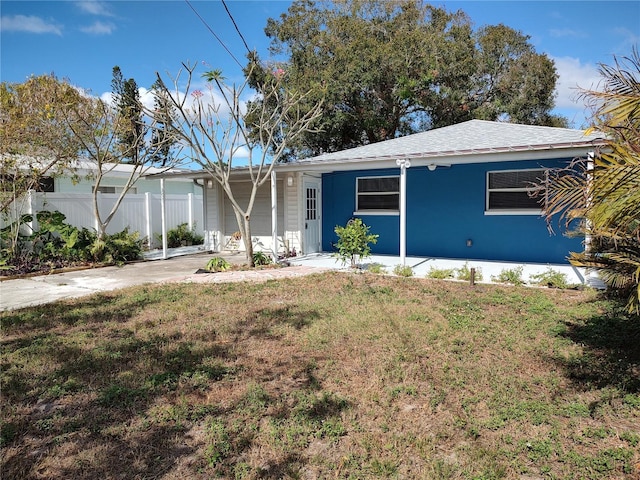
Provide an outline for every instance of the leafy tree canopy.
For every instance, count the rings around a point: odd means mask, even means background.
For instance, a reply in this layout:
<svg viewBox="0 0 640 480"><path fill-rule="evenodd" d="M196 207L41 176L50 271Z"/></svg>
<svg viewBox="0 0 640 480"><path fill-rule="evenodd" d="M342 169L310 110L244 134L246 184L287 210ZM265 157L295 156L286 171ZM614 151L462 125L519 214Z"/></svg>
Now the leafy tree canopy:
<svg viewBox="0 0 640 480"><path fill-rule="evenodd" d="M499 119L528 124L564 125L566 121L550 114L554 104L554 90L557 76L553 62L545 55L536 53L527 36L504 25L488 26L475 31L468 16L462 11L453 12L414 0L348 0L324 1L296 0L279 19L269 19L265 31L271 41L270 54L285 59L272 67L282 73L284 86L294 89L310 89L314 92L307 102L308 109L323 99L323 114L316 124L322 132L305 134L288 152L289 157L301 157L340 150L476 118L491 120ZM253 84L260 82L259 70L254 69Z"/></svg>
<svg viewBox="0 0 640 480"><path fill-rule="evenodd" d="M0 86L0 193L0 212L4 212L13 201L26 191L37 188L41 179L46 176L53 176L65 170L72 161L76 160L83 147L75 132L86 132L88 126L76 112L84 112L88 114L94 110L95 103L91 98L73 85L52 75L30 76L24 83L14 83L2 82Z"/></svg>

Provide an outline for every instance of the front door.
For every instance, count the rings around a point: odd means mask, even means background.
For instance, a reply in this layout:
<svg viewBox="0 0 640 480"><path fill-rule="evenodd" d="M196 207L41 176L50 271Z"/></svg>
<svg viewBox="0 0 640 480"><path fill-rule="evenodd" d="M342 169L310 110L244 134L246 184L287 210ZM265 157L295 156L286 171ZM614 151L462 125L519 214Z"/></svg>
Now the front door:
<svg viewBox="0 0 640 480"><path fill-rule="evenodd" d="M310 182L304 181L305 206L304 231L304 254L316 253L320 251L320 220L319 209L320 205L319 190L319 184L316 182Z"/></svg>

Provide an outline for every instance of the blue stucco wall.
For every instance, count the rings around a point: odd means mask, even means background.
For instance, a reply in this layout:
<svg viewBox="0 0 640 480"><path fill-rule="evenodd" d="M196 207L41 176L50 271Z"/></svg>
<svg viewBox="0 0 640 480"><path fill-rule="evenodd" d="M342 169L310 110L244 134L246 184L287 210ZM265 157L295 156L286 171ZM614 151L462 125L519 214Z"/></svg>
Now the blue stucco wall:
<svg viewBox="0 0 640 480"><path fill-rule="evenodd" d="M537 215L485 215L486 171L566 166L568 160L560 159L552 161L526 161L457 165L447 168L438 168L432 172L425 167L407 169L407 255L448 258L546 263L566 263L569 252L582 250L582 238L567 238L558 226L558 221L554 222L555 235L550 234L544 220ZM323 209L322 235L324 251L332 251L337 238L334 231L335 225L344 225L353 215L355 207L355 180L357 176L399 175L399 168L368 171L336 172L323 175L322 187ZM362 215L363 222L371 227L370 232L379 235L378 243L372 247L373 253L398 255L399 251L399 216ZM466 246L469 238L473 246Z"/></svg>

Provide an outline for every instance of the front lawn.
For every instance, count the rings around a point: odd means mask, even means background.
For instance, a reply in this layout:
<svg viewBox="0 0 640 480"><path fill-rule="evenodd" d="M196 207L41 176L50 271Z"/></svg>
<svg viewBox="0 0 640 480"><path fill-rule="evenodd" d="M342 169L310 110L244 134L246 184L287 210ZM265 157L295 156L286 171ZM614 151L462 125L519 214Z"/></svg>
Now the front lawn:
<svg viewBox="0 0 640 480"><path fill-rule="evenodd" d="M455 283L432 280L331 272L319 275L264 283L222 284L176 284L141 287L2 314L1 472L3 478L113 479L118 478L209 479L347 478L456 479L632 479L640 477L640 323L625 318L613 303L587 292Z"/></svg>

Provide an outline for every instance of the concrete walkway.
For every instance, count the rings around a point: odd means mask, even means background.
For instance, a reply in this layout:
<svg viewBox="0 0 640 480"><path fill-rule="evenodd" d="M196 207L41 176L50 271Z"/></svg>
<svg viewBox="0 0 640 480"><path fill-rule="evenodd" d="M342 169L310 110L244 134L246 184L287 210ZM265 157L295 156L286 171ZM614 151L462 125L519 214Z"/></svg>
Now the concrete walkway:
<svg viewBox="0 0 640 480"><path fill-rule="evenodd" d="M205 282L216 283L250 281L266 281L272 279L301 276L322 271L322 267L303 266L299 265L286 268L245 271L234 271L215 273L195 273L200 269L204 269L208 261L215 256L225 258L229 263L245 265L246 261L243 253L236 254L202 253L185 255L181 252L174 251L171 257L165 260L151 260L132 263L119 267L115 266L75 270L61 273L0 280L0 311L6 311L49 303L64 299L77 298L100 292L115 290L132 286L151 283L188 282L200 283Z"/></svg>
<svg viewBox="0 0 640 480"><path fill-rule="evenodd" d="M118 267L104 267L78 270L61 273L0 280L0 312L44 304L64 299L77 298L95 293L114 290L149 283L187 282L200 283L216 283L270 280L307 275L327 270L350 270L329 253L319 253L289 259L290 266L286 268L208 273L195 273L200 269L204 269L208 261L215 256L222 257L232 264L246 264L244 253L205 253L192 247L170 250L167 259L162 260L162 255L157 252L146 253L147 260ZM443 269L474 268L482 273L482 282L486 283L506 269L522 268L522 277L525 281L533 275L552 269L557 272L565 274L568 283L588 285L597 288L602 287L602 281L582 270L568 265L528 264L486 261L407 257L406 264L411 267L415 277L424 278L431 269ZM374 255L366 260L362 267L378 264L390 274L400 262L399 257Z"/></svg>

